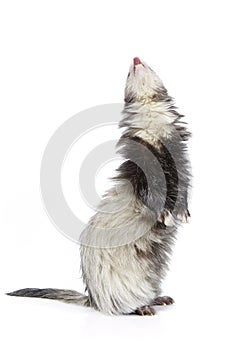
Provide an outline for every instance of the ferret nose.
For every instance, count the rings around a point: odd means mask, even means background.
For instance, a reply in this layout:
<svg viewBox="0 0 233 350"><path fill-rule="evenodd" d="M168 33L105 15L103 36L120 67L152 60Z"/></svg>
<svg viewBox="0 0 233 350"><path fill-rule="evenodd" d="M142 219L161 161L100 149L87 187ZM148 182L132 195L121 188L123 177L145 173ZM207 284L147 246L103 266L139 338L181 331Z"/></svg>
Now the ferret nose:
<svg viewBox="0 0 233 350"><path fill-rule="evenodd" d="M136 56L133 60L134 64L134 66L141 64L142 64L141 60L137 57Z"/></svg>

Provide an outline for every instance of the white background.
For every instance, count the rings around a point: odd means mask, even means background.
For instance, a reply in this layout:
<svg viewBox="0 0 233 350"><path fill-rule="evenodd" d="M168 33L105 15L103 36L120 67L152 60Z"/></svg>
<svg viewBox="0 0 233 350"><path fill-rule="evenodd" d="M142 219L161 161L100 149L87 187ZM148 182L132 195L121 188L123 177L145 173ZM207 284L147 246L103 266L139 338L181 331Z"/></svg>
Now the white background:
<svg viewBox="0 0 233 350"><path fill-rule="evenodd" d="M232 233L232 82L233 78L232 35L233 31L231 1L129 1L125 2L97 1L13 1L1 2L0 17L1 53L0 98L1 185L0 192L1 233L0 260L1 273L0 284L1 349L94 349L128 348L185 349L232 349ZM123 91L129 65L134 56L139 56L154 68L160 76L179 107L180 112L185 114L193 135L190 151L194 175L192 203L190 207L192 216L191 223L180 230L174 252L170 271L164 284L164 292L175 298L177 304L166 309L159 309L156 317L139 317L135 316L109 317L92 310L51 301L6 297L5 292L26 287L51 287L70 288L84 291L80 276L78 246L57 232L45 213L40 195L39 182L40 161L47 143L54 131L67 119L81 110L100 104L123 101Z"/></svg>

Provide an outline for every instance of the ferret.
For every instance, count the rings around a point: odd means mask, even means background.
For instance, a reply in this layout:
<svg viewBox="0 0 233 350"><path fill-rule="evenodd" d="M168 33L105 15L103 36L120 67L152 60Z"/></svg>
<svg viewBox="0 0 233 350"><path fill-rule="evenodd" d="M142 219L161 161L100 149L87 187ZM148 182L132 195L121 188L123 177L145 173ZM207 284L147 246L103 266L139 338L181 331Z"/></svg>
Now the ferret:
<svg viewBox="0 0 233 350"><path fill-rule="evenodd" d="M169 266L169 261L178 228L182 222L187 222L190 215L188 208L188 200L191 183L191 175L190 164L187 153L187 142L190 136L182 116L178 113L173 101L157 74L143 61L135 57L130 67L125 88L125 102L119 127L123 128L122 135L117 145L118 151L124 159L121 165L116 170L115 185L107 191L101 200L96 213L89 221L82 234L82 242L80 246L81 266L83 281L86 287L86 295L77 292L72 290L25 288L7 294L12 296L35 297L54 299L83 306L87 306L109 315L127 315L131 314L146 315L155 315L155 305L169 305L175 303L171 297L161 295L161 285Z"/></svg>

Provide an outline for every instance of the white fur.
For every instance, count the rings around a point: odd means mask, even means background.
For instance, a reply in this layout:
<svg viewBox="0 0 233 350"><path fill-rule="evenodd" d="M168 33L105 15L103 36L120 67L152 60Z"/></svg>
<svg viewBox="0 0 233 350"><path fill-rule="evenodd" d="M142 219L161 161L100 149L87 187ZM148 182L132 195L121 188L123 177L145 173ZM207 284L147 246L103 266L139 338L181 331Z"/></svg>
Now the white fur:
<svg viewBox="0 0 233 350"><path fill-rule="evenodd" d="M95 298L95 302L98 309L107 314L127 314L132 312L141 306L148 305L155 297L155 291L149 280L145 280L145 275L148 275L149 265L143 264L138 260L135 249L132 249L132 242L131 244L111 249L89 248L83 246L81 250L82 262L86 267L85 272L87 276L86 282L88 283L89 291ZM146 238L141 239L136 243L140 245L146 244ZM159 290L157 292L159 295Z"/></svg>
<svg viewBox="0 0 233 350"><path fill-rule="evenodd" d="M154 234L151 228L154 222L150 212L134 195L131 185L127 181L123 181L114 188L110 189L102 200L98 208L98 212L91 219L82 235L81 257L84 281L94 301L95 307L105 313L112 314L129 313L144 305L149 305L160 293L160 284L161 276L156 276L151 269L149 259L138 259L135 248L135 244L143 251L148 252L149 243L156 240L161 244L164 238ZM158 142L161 137L169 138L174 128L172 124L176 117L169 108L169 104L165 102L152 102L151 97L155 90L163 87L161 80L145 63L138 65L135 69L131 66L126 88L126 94L133 91L137 101L123 110L123 116L131 130L135 130L135 134L158 148ZM173 225L172 217L168 215L166 219L166 224Z"/></svg>
<svg viewBox="0 0 233 350"><path fill-rule="evenodd" d="M159 143L158 141L165 138L169 138L175 130L173 123L175 121L176 117L169 108L170 107L169 103L163 102L156 102L152 102L145 104L135 103L131 106L126 108L123 113L123 118L127 118L127 123L129 127L135 130L134 135L139 137L150 143L152 145L158 147Z"/></svg>
<svg viewBox="0 0 233 350"><path fill-rule="evenodd" d="M154 101L152 97L165 91L165 89L161 80L155 72L144 62L141 63L135 66L131 64L125 90L125 96L132 96L137 101L132 104L130 104L123 110L123 118L127 119L127 123L130 128L135 130L135 135L143 139L153 145L158 146L160 138L169 138L174 130L173 122L175 121L176 117L170 108L171 106L169 102L161 101Z"/></svg>
<svg viewBox="0 0 233 350"><path fill-rule="evenodd" d="M87 226L82 233L81 238L81 244L91 246L89 247L108 248L117 247L131 243L149 232L154 222L153 217L149 218L149 210L137 200L133 192L132 185L128 182L124 180L117 184L115 188L110 189L102 200L97 209L97 213L92 217Z"/></svg>
<svg viewBox="0 0 233 350"><path fill-rule="evenodd" d="M145 62L141 61L141 64L134 66L133 64L130 66L129 73L125 90L125 93L132 93L138 98L136 99L146 103L150 101L151 97L154 93L154 92L163 87L162 81L154 71L150 69L150 68Z"/></svg>
<svg viewBox="0 0 233 350"><path fill-rule="evenodd" d="M112 314L130 313L134 311L139 307L149 304L155 297L155 292L153 287L149 281L145 279L145 272L148 272L149 266L143 264L138 260L135 250L131 247L136 243L146 250L146 246L147 240L151 239L150 234L155 241L155 236L151 234L152 221L146 219L145 213L148 209L138 202L132 192L131 185L124 181L119 185L118 191L110 190L107 195L100 204L98 212L91 220L87 228L83 233L81 251L82 265L85 271L84 278L90 292L95 298L95 302L98 309L105 313ZM109 247L104 250L103 246Z"/></svg>

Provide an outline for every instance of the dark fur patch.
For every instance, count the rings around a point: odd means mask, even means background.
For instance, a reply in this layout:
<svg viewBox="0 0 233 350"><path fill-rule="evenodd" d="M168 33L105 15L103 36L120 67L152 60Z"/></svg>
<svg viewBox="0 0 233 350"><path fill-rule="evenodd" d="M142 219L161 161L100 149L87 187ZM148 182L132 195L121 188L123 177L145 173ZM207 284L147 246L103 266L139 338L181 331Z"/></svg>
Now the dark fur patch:
<svg viewBox="0 0 233 350"><path fill-rule="evenodd" d="M132 184L135 194L142 202L145 205L154 212L160 213L167 210L172 213L175 209L176 214L187 209L187 191L189 186L190 178L188 170L188 162L185 156L185 146L180 138L175 135L170 139L165 141L161 140L158 148L156 148L143 139L130 135L133 134L129 131L122 136L119 142L120 151L127 160L117 169L119 175L114 179L126 179Z"/></svg>

